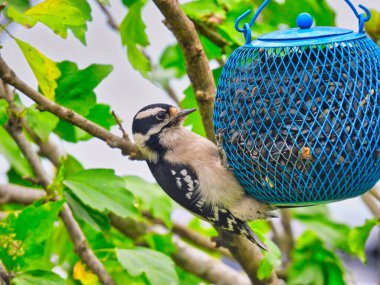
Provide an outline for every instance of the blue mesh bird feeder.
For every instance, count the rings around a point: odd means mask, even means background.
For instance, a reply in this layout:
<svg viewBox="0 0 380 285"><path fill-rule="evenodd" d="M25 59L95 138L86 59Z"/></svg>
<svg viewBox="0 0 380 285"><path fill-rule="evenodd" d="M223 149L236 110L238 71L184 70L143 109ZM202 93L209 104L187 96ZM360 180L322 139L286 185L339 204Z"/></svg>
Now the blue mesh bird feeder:
<svg viewBox="0 0 380 285"><path fill-rule="evenodd" d="M237 19L235 26L238 31L244 33L246 44L233 52L223 69L216 94L214 114L215 135L225 151L228 163L247 192L259 200L278 205L305 205L340 200L360 195L373 187L380 177L380 49L364 32L364 23L370 19L370 12L366 7L358 5L366 14L359 14L350 1L346 0L359 22L358 32L334 27L312 27L313 19L309 14L301 13L296 20L298 27L278 31L258 37L256 41L251 40L251 27L269 0L265 0L249 24L239 25L240 21L251 12L249 10Z"/></svg>

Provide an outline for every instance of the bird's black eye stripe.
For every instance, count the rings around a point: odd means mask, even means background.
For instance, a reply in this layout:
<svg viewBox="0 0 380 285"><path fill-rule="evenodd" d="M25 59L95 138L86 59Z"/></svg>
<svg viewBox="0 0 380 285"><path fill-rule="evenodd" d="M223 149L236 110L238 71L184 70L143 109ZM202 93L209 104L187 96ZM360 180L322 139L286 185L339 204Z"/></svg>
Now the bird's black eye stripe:
<svg viewBox="0 0 380 285"><path fill-rule="evenodd" d="M165 119L166 117L166 113L164 112L159 112L156 116L157 119L161 121Z"/></svg>

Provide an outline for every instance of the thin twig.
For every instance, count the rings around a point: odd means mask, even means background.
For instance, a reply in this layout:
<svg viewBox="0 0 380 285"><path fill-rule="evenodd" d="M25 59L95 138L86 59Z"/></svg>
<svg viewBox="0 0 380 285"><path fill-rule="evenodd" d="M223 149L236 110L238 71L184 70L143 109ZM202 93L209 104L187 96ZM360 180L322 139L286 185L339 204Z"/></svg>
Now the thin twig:
<svg viewBox="0 0 380 285"><path fill-rule="evenodd" d="M98 5L101 10L104 14L106 16L108 25L113 29L118 31L119 30L119 26L113 16L109 11L99 0L95 0L95 1Z"/></svg>
<svg viewBox="0 0 380 285"><path fill-rule="evenodd" d="M172 87L171 87L169 83L165 86L164 85L164 89L169 97L175 102L178 107L180 103L180 101L176 93Z"/></svg>
<svg viewBox="0 0 380 285"><path fill-rule="evenodd" d="M221 247L217 248L215 242L211 241L211 239L205 236L194 231L183 225L173 221L172 231L181 237L185 240L194 244L195 245L212 252L216 252L225 256L229 258L233 259L233 257L229 251ZM154 218L148 211L143 211L143 216L149 219L155 223L160 225L165 226L165 223L160 219Z"/></svg>
<svg viewBox="0 0 380 285"><path fill-rule="evenodd" d="M223 49L230 44L219 34L219 33L215 31L210 27L209 27L204 24L197 21L193 19L191 19L193 22L197 31L204 36L214 43L216 45L222 49Z"/></svg>
<svg viewBox="0 0 380 285"><path fill-rule="evenodd" d="M215 243L210 240L210 238L208 238L190 229L189 228L178 223L173 223L173 232L177 234L186 240L191 242L192 243L197 246L199 246L212 252L217 252L227 257L232 259L234 258L229 251L223 248L216 248Z"/></svg>
<svg viewBox="0 0 380 285"><path fill-rule="evenodd" d="M119 129L122 133L122 135L123 139L128 140L129 138L129 137L122 124L122 120L117 115L114 110L111 112L114 118L118 125Z"/></svg>

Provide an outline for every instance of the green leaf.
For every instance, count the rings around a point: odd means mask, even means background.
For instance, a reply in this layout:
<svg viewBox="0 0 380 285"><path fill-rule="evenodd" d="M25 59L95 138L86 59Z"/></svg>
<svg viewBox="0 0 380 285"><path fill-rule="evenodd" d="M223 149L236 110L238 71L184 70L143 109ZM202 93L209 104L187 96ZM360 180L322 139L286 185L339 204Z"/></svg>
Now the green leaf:
<svg viewBox="0 0 380 285"><path fill-rule="evenodd" d="M2 256L2 261L8 270L14 270L16 271L24 269L41 269L45 267L42 261L44 254L44 241L48 239L54 229L53 224L58 219L58 214L62 207L64 201L49 202L41 205L39 201L25 208L16 216L13 214L8 215L6 219L0 224L0 242L2 245L0 248L0 256Z"/></svg>
<svg viewBox="0 0 380 285"><path fill-rule="evenodd" d="M9 118L7 110L8 106L8 104L6 100L4 99L0 99L0 125L4 125L8 120Z"/></svg>
<svg viewBox="0 0 380 285"><path fill-rule="evenodd" d="M150 248L165 254L169 256L177 250L176 246L173 243L173 235L172 233L162 234L151 233L149 234L144 235L144 241L148 244Z"/></svg>
<svg viewBox="0 0 380 285"><path fill-rule="evenodd" d="M61 265L65 266L69 265L71 269L78 260L78 256L74 254L75 249L69 234L64 224L61 220L58 220L55 226L52 234L46 242L45 248L46 254L50 259L54 254L57 258L56 266L61 266Z"/></svg>
<svg viewBox="0 0 380 285"><path fill-rule="evenodd" d="M370 10L371 14L371 18L370 21L366 22L365 23L365 30L368 34L372 38L376 41L379 41L380 39L380 12L373 9Z"/></svg>
<svg viewBox="0 0 380 285"><path fill-rule="evenodd" d="M191 126L192 131L204 137L206 137L206 135L201 116L199 112L198 111L189 115L185 121L184 122L184 126ZM184 92L185 96L183 100L180 103L180 107L184 109L195 108L197 108L197 104L195 96L191 85Z"/></svg>
<svg viewBox="0 0 380 285"><path fill-rule="evenodd" d="M56 90L56 102L75 111L84 116L88 119L108 129L116 123L110 112L110 108L104 104L96 104L96 97L94 90L104 78L108 76L112 70L112 66L110 65L93 64L80 71L75 63L67 61L64 61L57 64L63 75L58 79L58 86ZM87 140L93 137L81 129L74 126L66 121L60 120L54 132L60 136L63 139L70 142L76 142L80 140Z"/></svg>
<svg viewBox="0 0 380 285"><path fill-rule="evenodd" d="M322 240L327 243L331 245L335 248L338 248L349 252L347 241L347 237L351 229L347 225L333 221L329 216L327 212L327 208L323 205L321 206L309 207L308 209L304 208L294 209L292 216L296 219L300 221L309 229L315 231Z"/></svg>
<svg viewBox="0 0 380 285"><path fill-rule="evenodd" d="M5 129L0 125L0 152L17 172L22 176L33 177L33 172L28 162L25 158L15 142Z"/></svg>
<svg viewBox="0 0 380 285"><path fill-rule="evenodd" d="M140 0L122 0L123 4L127 7L129 8L131 6L137 2L142 1Z"/></svg>
<svg viewBox="0 0 380 285"><path fill-rule="evenodd" d="M344 269L342 263L337 255L332 251L326 248L322 240L313 231L309 230L303 233L296 241L296 245L292 251L292 262L290 265L288 273L288 285L342 285L346 284L344 278Z"/></svg>
<svg viewBox="0 0 380 285"><path fill-rule="evenodd" d="M258 267L257 274L257 278L260 280L264 280L270 277L274 268L273 265L268 259L264 258L260 261L259 269Z"/></svg>
<svg viewBox="0 0 380 285"><path fill-rule="evenodd" d="M180 267L176 265L176 269L179 280L179 284L184 285L205 284L204 285L210 284L208 283L196 276L186 271Z"/></svg>
<svg viewBox="0 0 380 285"><path fill-rule="evenodd" d="M138 276L145 273L151 285L171 285L178 284L178 277L174 265L173 261L167 256L159 252L155 251L145 248L137 248L131 249L117 249L117 256L118 260L124 269L126 269L130 275L134 276Z"/></svg>
<svg viewBox="0 0 380 285"><path fill-rule="evenodd" d="M21 11L25 11L30 8L29 1L30 0L9 0L5 2L7 2L7 6L11 6ZM1 1L4 2L6 1Z"/></svg>
<svg viewBox="0 0 380 285"><path fill-rule="evenodd" d="M143 21L141 16L141 12L146 3L146 0L139 0L130 5L129 10L127 14L123 20L120 26L120 32L122 44L127 48L127 52L128 58L133 68L140 72L144 77L148 77L148 72L151 71L151 67L150 62L146 55L140 49L149 45L148 37L145 32L146 27Z"/></svg>
<svg viewBox="0 0 380 285"><path fill-rule="evenodd" d="M90 109L89 113L86 117L86 118L99 125L107 129L108 130L110 130L112 126L116 125L117 123L113 115L112 115L110 106L105 104L97 104L92 108Z"/></svg>
<svg viewBox="0 0 380 285"><path fill-rule="evenodd" d="M63 38L67 38L67 32L70 28L74 35L84 43L85 43L84 33L87 29L87 21L91 20L91 9L86 0L45 0L45 1L34 6L25 12L25 16L34 20L35 21L33 25L38 21L44 24Z"/></svg>
<svg viewBox="0 0 380 285"><path fill-rule="evenodd" d="M202 119L199 111L193 113L188 116L184 123L184 126L190 126L192 127L192 131L204 137L206 137L205 129L204 128ZM190 108L198 108L195 96L191 85L184 91L185 97L180 103L181 108L187 109ZM219 80L222 70L221 66L220 68L213 69L213 76L216 83L217 84Z"/></svg>
<svg viewBox="0 0 380 285"><path fill-rule="evenodd" d="M75 63L67 61L62 62L58 63L58 67L62 74L62 75L58 80L58 86L56 90L56 102L77 112L82 115L87 115L92 107L94 107L96 103L96 96L93 90L97 87L102 80L110 74L113 69L111 65L93 64L80 71Z"/></svg>
<svg viewBox="0 0 380 285"><path fill-rule="evenodd" d="M27 120L29 125L37 135L42 141L46 142L50 134L55 128L59 122L59 118L52 114L48 112L43 112L39 111L36 107L36 105L33 106L27 109Z"/></svg>
<svg viewBox="0 0 380 285"><path fill-rule="evenodd" d="M84 168L78 160L74 157L70 155L67 155L63 162L64 172L64 173L63 177L65 178L70 175L81 171L85 169Z"/></svg>
<svg viewBox="0 0 380 285"><path fill-rule="evenodd" d="M70 0L71 5L75 6L78 10L80 10L82 15L85 19L86 21L90 21L92 20L91 13L91 8L87 1L85 0ZM87 29L87 24L88 23L84 22L82 24L78 26L74 26L70 27L71 30L75 37L79 39L80 40L82 44L86 45L86 40L85 36Z"/></svg>
<svg viewBox="0 0 380 285"><path fill-rule="evenodd" d="M117 123L111 113L111 107L105 104L97 104L91 108L85 118L101 126L102 126L108 130L110 130L112 126L116 125ZM56 135L57 134L63 139L70 142L75 142L88 140L92 138L92 135L81 129L65 121L60 120L55 131Z"/></svg>
<svg viewBox="0 0 380 285"><path fill-rule="evenodd" d="M201 35L200 38L200 40L204 49L206 55L209 60L216 59L221 59L223 55L220 47L213 43L212 41L205 37Z"/></svg>
<svg viewBox="0 0 380 285"><path fill-rule="evenodd" d="M12 284L17 285L37 285L35 284L42 285L65 285L66 283L60 276L52 272L40 270L35 270L31 271L27 271L16 275L12 280Z"/></svg>
<svg viewBox="0 0 380 285"><path fill-rule="evenodd" d="M122 43L126 45L134 45L138 44L142 46L147 46L149 43L148 38L145 32L146 27L141 17L141 12L146 3L146 0L139 0L134 3L129 9L128 13L122 22L120 30L121 34Z"/></svg>
<svg viewBox="0 0 380 285"><path fill-rule="evenodd" d="M65 197L74 213L77 218L93 228L96 232L104 232L110 229L110 227L107 216L85 205L78 200L73 194L66 192Z"/></svg>
<svg viewBox="0 0 380 285"><path fill-rule="evenodd" d="M217 1L213 0L201 0L197 1L192 1L182 5L182 8L187 15L191 18L201 20L205 22L215 23L219 23L225 19L225 11L221 5L218 5Z"/></svg>
<svg viewBox="0 0 380 285"><path fill-rule="evenodd" d="M83 130L79 128L74 126L66 121L60 120L55 130L54 131L60 138L66 140L66 141L75 143L79 141L83 141L88 140L92 138L92 136Z"/></svg>
<svg viewBox="0 0 380 285"><path fill-rule="evenodd" d="M167 69L174 70L176 78L180 78L186 74L186 69L185 60L181 50L178 44L174 45L168 46L163 52L161 56L160 57L160 66L165 69Z"/></svg>
<svg viewBox="0 0 380 285"><path fill-rule="evenodd" d="M61 200L62 201L50 202L46 203L42 205L36 204L31 205L23 209L23 211L18 215L14 224L12 224L15 232L18 239L24 240L24 246L32 246L45 240L48 238L52 231L52 227L54 222L57 218L60 211L65 201Z"/></svg>
<svg viewBox="0 0 380 285"><path fill-rule="evenodd" d="M37 187L33 183L25 179L16 171L14 167L12 167L8 170L7 174L8 182L10 183L17 184L22 186L31 187Z"/></svg>
<svg viewBox="0 0 380 285"><path fill-rule="evenodd" d="M188 226L189 228L206 236L211 237L215 236L218 234L216 230L216 229L206 222L197 217L195 217L189 222Z"/></svg>
<svg viewBox="0 0 380 285"><path fill-rule="evenodd" d="M16 22L25 26L30 27L34 26L37 22L36 20L32 18L25 15L24 13L30 8L29 1L30 0L9 0L5 12L6 16Z"/></svg>
<svg viewBox="0 0 380 285"><path fill-rule="evenodd" d="M142 208L147 210L155 217L160 219L164 222L166 226L171 227L172 221L171 223L172 204L170 199L156 183L149 183L141 178L136 176L125 176L125 184L127 188L134 196L138 198L138 203L140 203Z"/></svg>
<svg viewBox="0 0 380 285"><path fill-rule="evenodd" d="M363 226L359 226L352 229L351 230L348 236L348 244L350 249L352 253L358 256L363 263L367 263L365 253L364 251L366 242L371 231L376 225L380 225L376 218L370 220L366 220L365 224Z"/></svg>
<svg viewBox="0 0 380 285"><path fill-rule="evenodd" d="M84 204L103 213L110 211L122 217L137 217L138 213L137 209L134 205L134 196L125 188L125 184L123 179L115 175L114 170L104 169L92 169L90 170L86 170L69 175L63 182L65 186L69 188Z"/></svg>
<svg viewBox="0 0 380 285"><path fill-rule="evenodd" d="M148 57L143 53L139 47L134 45L129 45L131 46L127 46L127 54L130 64L131 62L132 67L138 71L146 78L148 78L148 72L151 71L151 64Z"/></svg>
<svg viewBox="0 0 380 285"><path fill-rule="evenodd" d="M104 5L108 6L112 6L111 5L109 0L100 0L98 1Z"/></svg>
<svg viewBox="0 0 380 285"><path fill-rule="evenodd" d="M261 259L257 273L257 275L258 279L263 280L270 278L271 275L274 269L280 266L281 264L282 255L280 250L275 243L274 243L268 238L264 237L263 242L269 247L269 251L268 252L264 252L264 256L262 260ZM254 232L258 234L257 229L253 228Z"/></svg>
<svg viewBox="0 0 380 285"><path fill-rule="evenodd" d="M16 38L16 41L23 53L34 74L35 75L42 93L50 100L54 100L55 96L55 90L57 87L57 80L61 75L61 73L56 64L56 63L45 56L36 49L24 42Z"/></svg>

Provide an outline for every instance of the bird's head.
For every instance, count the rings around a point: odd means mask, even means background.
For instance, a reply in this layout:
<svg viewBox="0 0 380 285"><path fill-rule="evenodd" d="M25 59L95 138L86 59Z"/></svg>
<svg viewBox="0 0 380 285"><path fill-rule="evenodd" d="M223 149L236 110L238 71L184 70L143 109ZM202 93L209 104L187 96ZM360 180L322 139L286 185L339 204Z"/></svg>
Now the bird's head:
<svg viewBox="0 0 380 285"><path fill-rule="evenodd" d="M172 136L173 133L181 127L183 122L187 115L197 110L195 109L188 109L182 110L174 106L166 104L152 104L143 108L135 115L132 126L132 130L135 142L139 148L148 160L155 160L158 155L167 151L166 147L162 142L162 138L165 136Z"/></svg>

